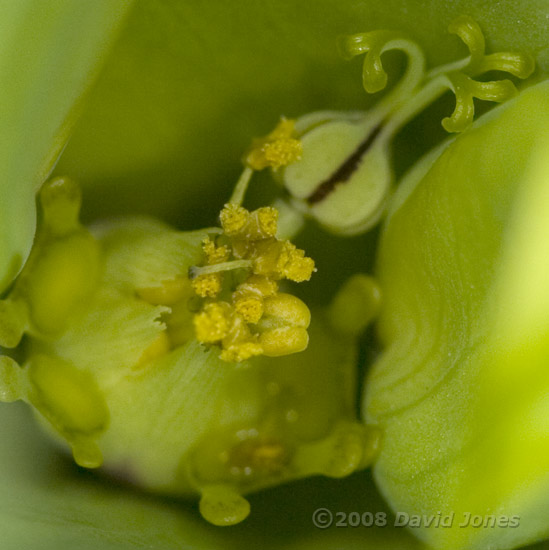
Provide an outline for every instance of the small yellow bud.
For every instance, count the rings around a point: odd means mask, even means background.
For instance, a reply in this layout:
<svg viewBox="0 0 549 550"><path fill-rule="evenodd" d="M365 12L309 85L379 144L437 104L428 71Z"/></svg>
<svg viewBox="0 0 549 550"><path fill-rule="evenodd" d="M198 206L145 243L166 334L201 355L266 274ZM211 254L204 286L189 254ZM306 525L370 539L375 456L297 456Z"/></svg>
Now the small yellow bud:
<svg viewBox="0 0 549 550"><path fill-rule="evenodd" d="M283 118L272 132L265 137L254 140L250 149L245 159L246 164L254 170L261 170L267 167L271 167L275 170L301 159L302 151L302 146L300 141L296 138L295 125L295 121Z"/></svg>
<svg viewBox="0 0 549 550"><path fill-rule="evenodd" d="M59 178L45 183L39 194L41 210L41 218L34 247L9 298L15 302L21 302L25 311L19 306L17 326L8 327L9 330L18 329L8 335L8 342L17 344L22 328L31 330L51 337L60 335L70 326L71 318L77 317L96 290L100 275L100 251L98 241L78 221L81 195L79 187L69 179Z"/></svg>
<svg viewBox="0 0 549 550"><path fill-rule="evenodd" d="M307 330L302 327L291 327L275 328L261 334L259 341L263 349L263 354L269 357L276 357L286 355L303 351L307 348L309 340Z"/></svg>
<svg viewBox="0 0 549 550"><path fill-rule="evenodd" d="M222 485L206 487L202 493L202 497L199 504L200 513L207 521L217 526L225 526L237 524L244 520L250 514L250 505L248 501L232 488Z"/></svg>
<svg viewBox="0 0 549 550"><path fill-rule="evenodd" d="M265 300L264 305L264 315L270 326L279 326L288 325L297 326L305 328L309 326L311 318L310 312L306 304L298 298L290 294L280 293Z"/></svg>
<svg viewBox="0 0 549 550"><path fill-rule="evenodd" d="M29 377L30 385L28 399L52 425L71 444L75 461L80 465L87 468L96 468L102 464L102 455L96 440L107 427L109 422L109 411L103 395L93 375L89 371L80 370L71 363L60 358L37 354L32 359L29 366Z"/></svg>
<svg viewBox="0 0 549 550"><path fill-rule="evenodd" d="M265 355L274 357L302 351L308 346L308 336L307 329L311 320L310 312L306 304L293 295L281 293L266 299L264 303L264 314L258 325L260 335L259 339Z"/></svg>

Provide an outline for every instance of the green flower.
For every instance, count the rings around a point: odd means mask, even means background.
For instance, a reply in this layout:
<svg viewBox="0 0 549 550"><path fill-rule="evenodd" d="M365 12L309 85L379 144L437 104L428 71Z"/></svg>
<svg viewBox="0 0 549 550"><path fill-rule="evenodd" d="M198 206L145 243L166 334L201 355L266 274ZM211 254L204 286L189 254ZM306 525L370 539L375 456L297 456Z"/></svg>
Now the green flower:
<svg viewBox="0 0 549 550"><path fill-rule="evenodd" d="M369 101L355 81L359 66L343 64L334 49L336 36L384 27L409 32L427 53L430 67L454 60L465 53L456 39L445 35L446 26L457 14L474 16L488 35L492 51L512 49L536 55L540 78L548 72L546 10L540 2L498 4L497 12L466 2L420 6L415 2L354 3L323 1L314 6L283 1L270 4L248 0L232 4L188 2L137 2L116 45L106 57L111 37L130 4L109 2L58 2L47 4L32 1L2 6L0 72L12 84L2 94L3 192L0 208L2 286L6 288L29 254L34 230L33 196L63 147L74 120L74 108L103 56L107 61L94 88L80 104L82 115L56 170L83 182L85 221L126 213L155 214L185 230L210 226L230 191L240 156L251 136L265 133L282 114L294 116L322 109L364 109ZM379 271L388 305L382 310L380 329L383 343L391 348L378 361L366 390L368 421L378 422L386 433L374 474L393 511L428 513L443 505L486 511L493 450L505 457L492 478L500 481L493 502L504 502L506 490L532 479L532 487L518 494L514 503L534 521L530 530L515 530L508 540L481 538L481 544L511 547L541 538L544 515L528 506L543 506L544 460L547 408L542 399L544 344L543 239L534 236L544 234L542 179L548 168L525 146L517 152L508 127L525 134L526 143L542 143L543 104L543 88L537 88L503 113L487 119L445 152L428 176L429 160L423 161L398 194L380 248ZM353 548L420 548L420 543L408 532L391 527L316 530L309 519L316 508L325 507L333 511L388 512L367 474L336 482L307 481L251 497L255 513L242 526L221 532L202 523L191 505L143 495L67 468L27 422L26 412L13 405L5 407L0 525L5 548L128 548L146 546L155 548L247 546ZM319 296L330 296L350 274L369 269L374 258L375 240L370 234L345 241L307 229L301 240L326 277L311 281L307 302L327 306ZM453 246L440 249L429 228L436 227L443 240L449 217L467 211L468 185L482 184L499 174L506 185L495 196L480 191L484 200L496 209L494 227L480 227L479 237L452 267ZM449 107L441 104L399 135L394 151L397 175L443 138L437 126ZM441 438L450 448L443 457L463 456L453 446L463 446L464 434L478 443L477 457L442 471L424 483L407 469L418 454L432 464ZM433 271L441 285L428 285L420 276L403 279L402 262L418 275L421 254L446 260ZM431 220L423 214L429 199L420 196L441 175L457 199L445 209L436 200L446 187L434 186L432 199L438 207ZM464 379L461 386L434 386L449 368L448 353L471 359L459 372ZM479 311L459 294L451 294L456 273L491 305ZM496 144L494 133L508 148L487 148L502 174L487 171L482 161L466 162L487 143ZM410 333L400 325L402 318L423 319L420 344L411 354L405 346ZM420 533L424 539L449 548L467 547L468 540L442 537L432 530ZM525 190L515 199L521 210L498 211L521 181ZM412 387L390 385L409 369L418 375ZM439 355L427 371L420 352L431 344ZM442 297L459 306L441 320L437 307ZM44 385L57 386L47 365L35 368ZM444 159L469 168L468 178L459 178L460 168L447 173ZM487 331L485 346L477 345L477 326ZM89 419L93 429L103 429L102 415ZM420 131L427 141L418 145L410 138ZM439 403L436 408L424 397L430 390ZM468 431L448 417L458 413ZM512 235L499 256L503 233ZM508 251L518 249L520 269ZM416 302L421 293L429 302L424 308ZM353 355L350 341L341 353ZM395 391L396 399L387 397L387 386ZM515 125L517 108L524 125ZM75 292L75 302L87 293ZM403 234L413 242L404 246ZM516 365L529 364L519 373Z"/></svg>

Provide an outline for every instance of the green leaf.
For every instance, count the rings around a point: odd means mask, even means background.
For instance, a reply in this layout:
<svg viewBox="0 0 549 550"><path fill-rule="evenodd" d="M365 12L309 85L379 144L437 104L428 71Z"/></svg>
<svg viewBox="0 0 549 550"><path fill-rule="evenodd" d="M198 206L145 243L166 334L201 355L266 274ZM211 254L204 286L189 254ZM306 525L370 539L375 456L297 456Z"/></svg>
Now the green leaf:
<svg viewBox="0 0 549 550"><path fill-rule="evenodd" d="M22 266L28 255L34 234L36 218L34 194L53 167L67 140L81 106L79 102L98 70L101 59L107 53L113 37L125 13L131 4L130 0L73 1L69 0L54 0L47 2L36 0L1 0L0 5L0 162L2 168L0 186L0 293L10 283Z"/></svg>
<svg viewBox="0 0 549 550"><path fill-rule="evenodd" d="M379 260L380 282L385 299L379 327L386 350L370 375L366 398L366 414L370 422L378 423L384 431L382 450L374 471L376 480L393 509L411 514L455 514L454 529L417 529L416 534L440 549L514 548L549 536L546 511L549 504L549 416L547 359L549 355L548 226L549 200L547 182L549 171L546 152L549 141L549 85L548 81L523 92L518 98L491 112L436 156L425 159L405 181L383 232ZM520 517L518 528L459 528L465 514Z"/></svg>

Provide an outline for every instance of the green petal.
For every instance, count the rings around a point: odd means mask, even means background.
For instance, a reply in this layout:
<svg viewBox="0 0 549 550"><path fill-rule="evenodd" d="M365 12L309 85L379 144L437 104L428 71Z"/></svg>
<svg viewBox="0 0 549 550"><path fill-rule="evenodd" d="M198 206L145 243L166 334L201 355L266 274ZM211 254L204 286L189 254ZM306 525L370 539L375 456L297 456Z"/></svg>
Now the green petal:
<svg viewBox="0 0 549 550"><path fill-rule="evenodd" d="M412 514L456 513L455 529L416 529L417 534L439 548L512 548L546 537L549 487L549 416L547 360L549 353L549 297L546 283L549 278L547 164L549 109L549 82L530 88L508 104L491 112L433 159L433 155L422 162L402 186L382 237L379 262L380 282L385 299L380 321L380 333L387 350L370 376L366 402L366 416L384 429L382 449L374 475L393 509ZM464 514L520 516L520 528L458 528Z"/></svg>
<svg viewBox="0 0 549 550"><path fill-rule="evenodd" d="M66 141L80 106L78 102L98 70L100 61L105 54L120 23L131 2L122 0L79 1L57 0L46 2L34 0L4 1L0 2L0 106L0 163L2 170L0 185L0 292L4 290L21 268L29 253L35 229L36 214L34 206L34 194L52 168Z"/></svg>

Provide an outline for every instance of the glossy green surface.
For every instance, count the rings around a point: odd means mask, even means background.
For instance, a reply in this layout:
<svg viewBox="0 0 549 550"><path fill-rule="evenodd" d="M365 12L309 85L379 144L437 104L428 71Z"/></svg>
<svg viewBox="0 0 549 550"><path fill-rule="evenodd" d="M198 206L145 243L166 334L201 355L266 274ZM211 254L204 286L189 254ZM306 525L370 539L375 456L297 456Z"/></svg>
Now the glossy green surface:
<svg viewBox="0 0 549 550"><path fill-rule="evenodd" d="M549 233L546 154L549 117L549 86L545 83L529 89L503 107L493 111L443 151L422 177L422 165L404 182L381 238L378 262L379 281L385 298L378 328L386 350L369 377L366 393L366 418L381 425L384 434L381 453L375 467L375 478L393 509L413 514L455 513L461 519L464 514L520 516L520 528L461 528L447 529L417 529L417 534L439 548L512 548L547 536L547 514L549 487L549 419L547 357L549 350L548 296L545 282L549 276L547 237Z"/></svg>

